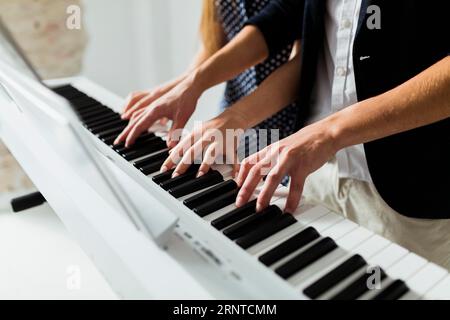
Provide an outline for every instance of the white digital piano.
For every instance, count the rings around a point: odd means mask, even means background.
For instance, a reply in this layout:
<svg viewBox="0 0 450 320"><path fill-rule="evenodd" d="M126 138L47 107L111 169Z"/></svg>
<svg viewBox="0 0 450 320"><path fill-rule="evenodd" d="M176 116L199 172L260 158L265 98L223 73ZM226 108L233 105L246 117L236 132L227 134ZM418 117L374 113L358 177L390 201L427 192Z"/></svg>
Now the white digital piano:
<svg viewBox="0 0 450 320"><path fill-rule="evenodd" d="M292 214L281 212L287 191L283 186L278 189L270 207L260 213L255 213L255 200L240 208L233 206L239 188L231 178L230 167L218 166L201 178L195 178L195 164L186 174L172 179L170 173L160 174L159 169L168 152L163 132L149 132L140 137L134 147L114 146L112 141L127 124L118 114L125 101L85 78L60 79L41 83L0 58L0 136L68 229L120 297L130 299L327 299L341 300L362 299L388 300L407 299L450 299L450 276L446 270L322 207L299 206ZM375 288L368 285L375 274L379 280Z"/></svg>

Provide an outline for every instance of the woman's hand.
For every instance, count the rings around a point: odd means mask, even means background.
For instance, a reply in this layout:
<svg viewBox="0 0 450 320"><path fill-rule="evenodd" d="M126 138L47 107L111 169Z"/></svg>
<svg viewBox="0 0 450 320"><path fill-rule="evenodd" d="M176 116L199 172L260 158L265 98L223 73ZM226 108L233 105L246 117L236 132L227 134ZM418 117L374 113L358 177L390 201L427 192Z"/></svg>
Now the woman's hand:
<svg viewBox="0 0 450 320"><path fill-rule="evenodd" d="M240 115L230 108L224 112L219 116L196 127L192 133L182 139L174 149L170 153L170 155L161 168L162 173L175 167L173 177L183 174L196 160L201 160L201 164L198 172L198 176L202 176L208 172L210 168L219 158L224 159L226 164L231 164L234 166L233 175L237 172L238 166L237 151L239 138L245 131L245 124Z"/></svg>
<svg viewBox="0 0 450 320"><path fill-rule="evenodd" d="M134 142L142 133L147 131L153 124L159 120L169 119L173 121L167 140L169 149L176 145L175 133L177 129L182 129L185 125L195 110L198 100L202 93L195 84L193 76L188 76L171 90L157 99L144 109L136 111L132 115L128 125L115 141L115 145L124 141L126 146L131 146Z"/></svg>
<svg viewBox="0 0 450 320"><path fill-rule="evenodd" d="M247 158L242 162L237 179L237 184L242 187L237 198L236 205L241 206L248 202L260 181L267 175L262 190L257 199L257 210L260 211L268 206L272 197L282 180L287 175L291 177L290 188L285 208L286 212L294 212L300 201L305 181L309 174L313 173L328 161L338 150L336 146L332 126L323 121L309 126L290 136L280 141L269 146L257 153Z"/></svg>
<svg viewBox="0 0 450 320"><path fill-rule="evenodd" d="M187 75L181 75L181 76L167 83L161 85L157 87L150 90L142 91L136 91L131 93L128 97L124 108L122 112L122 119L131 119L136 112L148 106L168 92L185 79Z"/></svg>

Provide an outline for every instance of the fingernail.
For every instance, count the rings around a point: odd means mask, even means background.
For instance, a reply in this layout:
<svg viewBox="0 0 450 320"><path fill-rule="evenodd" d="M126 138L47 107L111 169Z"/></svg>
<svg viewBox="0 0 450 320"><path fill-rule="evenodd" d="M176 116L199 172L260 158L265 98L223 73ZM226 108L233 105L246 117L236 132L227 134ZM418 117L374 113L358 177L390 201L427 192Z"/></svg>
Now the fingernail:
<svg viewBox="0 0 450 320"><path fill-rule="evenodd" d="M175 172L172 174L172 178L175 178L179 176L179 173Z"/></svg>
<svg viewBox="0 0 450 320"><path fill-rule="evenodd" d="M166 166L162 166L160 170L160 173L163 173L168 171L168 168Z"/></svg>
<svg viewBox="0 0 450 320"><path fill-rule="evenodd" d="M122 114L121 117L121 119L126 119L126 115L124 114Z"/></svg>
<svg viewBox="0 0 450 320"><path fill-rule="evenodd" d="M263 209L261 204L257 203L256 207L256 211L259 212L263 210L261 209Z"/></svg>
<svg viewBox="0 0 450 320"><path fill-rule="evenodd" d="M236 200L236 206L239 207L243 205L243 198L239 196L238 196Z"/></svg>
<svg viewBox="0 0 450 320"><path fill-rule="evenodd" d="M197 175L197 179L198 178L204 175L205 173L201 171L199 171Z"/></svg>

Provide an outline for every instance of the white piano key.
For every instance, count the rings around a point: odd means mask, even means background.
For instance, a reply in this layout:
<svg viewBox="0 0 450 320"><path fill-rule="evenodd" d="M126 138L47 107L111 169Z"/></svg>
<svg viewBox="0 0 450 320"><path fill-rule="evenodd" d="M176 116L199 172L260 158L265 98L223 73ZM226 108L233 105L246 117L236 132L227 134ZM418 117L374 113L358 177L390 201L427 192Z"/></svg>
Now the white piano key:
<svg viewBox="0 0 450 320"><path fill-rule="evenodd" d="M203 218L205 221L210 222L222 216L223 215L228 213L237 208L235 204L234 203L227 206L204 217Z"/></svg>
<svg viewBox="0 0 450 320"><path fill-rule="evenodd" d="M385 269L388 278L382 282L381 287L383 289L390 285L394 281L398 279L404 281L407 285L407 280L422 269L427 263L426 260L420 257L413 253L408 253L408 254L395 263L389 267ZM361 297L361 300L370 299L377 295L381 290L375 290ZM409 298L406 299L416 300L419 296L415 293L410 290L407 294Z"/></svg>
<svg viewBox="0 0 450 320"><path fill-rule="evenodd" d="M199 190L191 193L182 197L176 199L179 201L182 202L187 199L198 194L207 190L214 187L219 184L215 184L215 185ZM222 181L221 183L223 183Z"/></svg>
<svg viewBox="0 0 450 320"><path fill-rule="evenodd" d="M266 252L272 249L293 236L306 228L305 226L298 223L296 223L280 231L266 239L247 249L247 252L252 255L260 256Z"/></svg>
<svg viewBox="0 0 450 320"><path fill-rule="evenodd" d="M331 227L340 222L344 219L343 217L337 214L330 212L330 213L317 220L314 221L309 225L314 227L317 231L321 233L325 230Z"/></svg>
<svg viewBox="0 0 450 320"><path fill-rule="evenodd" d="M420 296L424 296L427 292L444 278L448 273L446 270L432 263L428 263L420 270L409 279L408 278L407 284L411 290L415 292Z"/></svg>
<svg viewBox="0 0 450 320"><path fill-rule="evenodd" d="M368 259L368 263L370 267L367 270L369 271L371 268L380 267L385 271L391 266L393 265L408 254L408 250L393 243L390 243L387 247L373 256ZM378 294L391 283L394 279L389 278L387 273L386 279L382 280L379 288L374 289L359 297L360 300L367 300L372 298Z"/></svg>
<svg viewBox="0 0 450 320"><path fill-rule="evenodd" d="M313 207L306 205L300 205L297 209L293 215L299 223L294 224L287 228L270 237L249 249L249 253L253 254L257 254L259 256L265 252L275 247L302 230L311 225L310 223L319 219L331 212L329 210L319 206ZM280 207L284 204L284 198L279 199L275 199L272 203ZM279 188L280 192L278 195L282 196L281 192L285 191L286 187Z"/></svg>
<svg viewBox="0 0 450 320"><path fill-rule="evenodd" d="M360 254L363 258L367 259L366 260L379 252L385 248L390 244L390 241L378 235L373 234L369 239L353 249L353 253L358 254Z"/></svg>
<svg viewBox="0 0 450 320"><path fill-rule="evenodd" d="M336 214L330 212L320 218L311 222L308 226L315 228L319 232L328 228L334 225L344 219ZM286 262L299 253L305 250L315 243L324 237L320 237L322 238L317 239L310 244L292 253L271 266L272 269L276 269L279 266ZM316 213L320 215L323 211L317 209Z"/></svg>
<svg viewBox="0 0 450 320"><path fill-rule="evenodd" d="M314 206L302 205L297 208L297 209L294 214L293 214L297 221L302 224L307 226L312 222L324 216L330 212L329 210L323 207L319 206Z"/></svg>
<svg viewBox="0 0 450 320"><path fill-rule="evenodd" d="M359 226L355 223L346 219L344 219L339 222L333 226L327 229L322 232L322 235L326 237L327 236L331 238L336 241L342 237L348 234Z"/></svg>
<svg viewBox="0 0 450 320"><path fill-rule="evenodd" d="M413 253L408 253L405 257L400 260L387 269L386 272L391 278L395 279L399 279L405 281L405 282L424 267L428 263L425 259Z"/></svg>
<svg viewBox="0 0 450 320"><path fill-rule="evenodd" d="M353 250L352 249L361 245L371 237L374 235L372 232L362 227L358 227L358 228L348 234L347 234L341 238L337 239L336 243L341 247L349 251Z"/></svg>
<svg viewBox="0 0 450 320"><path fill-rule="evenodd" d="M324 238L322 237L320 237L316 239L303 247L295 251L284 257L272 265L271 264L270 269L274 270L278 268L280 266L292 259L292 258L305 251L314 245L318 242Z"/></svg>
<svg viewBox="0 0 450 320"><path fill-rule="evenodd" d="M368 259L369 264L372 265L378 266L386 270L392 265L408 254L408 250L394 243L390 243L390 245L372 257Z"/></svg>
<svg viewBox="0 0 450 320"><path fill-rule="evenodd" d="M447 275L443 280L439 281L437 285L433 287L430 291L425 294L424 298L427 300L450 300L450 275Z"/></svg>
<svg viewBox="0 0 450 320"><path fill-rule="evenodd" d="M420 295L415 292L410 290L409 292L402 296L399 300L405 300L403 301L414 300L418 300L420 299Z"/></svg>
<svg viewBox="0 0 450 320"><path fill-rule="evenodd" d="M333 251L330 255L335 257L325 263L319 263L312 273L307 276L303 275L297 276L302 280L293 280L293 282L299 290L302 290L308 286L316 281L339 265L352 256L352 254L340 247L337 253ZM348 220L343 219L342 221L329 228L322 232L322 237L329 237L336 241L340 238L354 230L359 227L358 225Z"/></svg>
<svg viewBox="0 0 450 320"><path fill-rule="evenodd" d="M387 277L381 281L379 288L374 289L370 290L358 298L357 300L370 300L372 299L390 285L394 280L388 277Z"/></svg>
<svg viewBox="0 0 450 320"><path fill-rule="evenodd" d="M348 254L340 259L336 263L331 265L323 271L317 274L317 277L312 277L311 280L304 283L299 287L302 290L319 279L327 273L342 263L347 259L356 254L360 254L366 261L371 257L377 254L391 243L389 241L379 236L373 234L373 233L362 227L358 227L341 238L336 240L336 243L343 249L347 250ZM342 290L365 272L367 272L366 268L363 269L356 272L343 281L342 281L323 295L320 299L327 299L331 297Z"/></svg>

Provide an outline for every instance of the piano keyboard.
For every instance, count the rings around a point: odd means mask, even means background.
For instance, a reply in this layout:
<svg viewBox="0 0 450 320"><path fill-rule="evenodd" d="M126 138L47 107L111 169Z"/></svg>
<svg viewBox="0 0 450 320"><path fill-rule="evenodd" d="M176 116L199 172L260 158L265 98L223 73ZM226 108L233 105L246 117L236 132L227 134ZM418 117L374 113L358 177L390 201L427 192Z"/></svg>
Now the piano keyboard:
<svg viewBox="0 0 450 320"><path fill-rule="evenodd" d="M84 126L94 135L156 184L187 207L192 212L210 224L211 228L235 243L238 248L245 251L282 281L297 290L300 298L343 300L365 299L380 300L450 298L450 277L445 270L338 215L319 207L312 208L301 206L292 214L282 212L283 199L276 196L270 206L260 213L256 213L256 199L238 209L234 205L239 188L231 177L231 170L225 167L218 167L201 177L196 178L197 165L193 165L186 173L175 178L171 177L172 171L160 174L159 169L169 153L164 139L152 133L143 134L131 148L125 148L123 144L114 146L113 142L117 136L128 124L118 113L70 85L54 88L56 93L70 101ZM375 287L369 289L371 282ZM376 284L373 279L379 280Z"/></svg>

